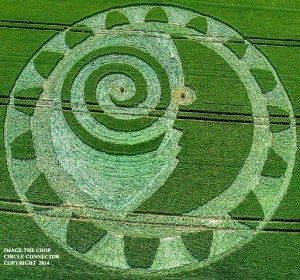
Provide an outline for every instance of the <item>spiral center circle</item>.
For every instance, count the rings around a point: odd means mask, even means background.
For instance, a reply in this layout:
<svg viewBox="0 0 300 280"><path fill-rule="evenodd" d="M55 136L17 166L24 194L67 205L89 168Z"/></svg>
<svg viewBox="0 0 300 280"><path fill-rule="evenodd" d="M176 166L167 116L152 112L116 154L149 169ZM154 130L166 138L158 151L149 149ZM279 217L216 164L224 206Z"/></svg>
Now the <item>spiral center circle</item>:
<svg viewBox="0 0 300 280"><path fill-rule="evenodd" d="M122 101L129 100L135 96L136 90L135 85L133 80L127 76L123 74L111 74L101 79L98 85L97 99L100 105L101 104L107 104L108 100L110 98L114 99L118 101Z"/></svg>

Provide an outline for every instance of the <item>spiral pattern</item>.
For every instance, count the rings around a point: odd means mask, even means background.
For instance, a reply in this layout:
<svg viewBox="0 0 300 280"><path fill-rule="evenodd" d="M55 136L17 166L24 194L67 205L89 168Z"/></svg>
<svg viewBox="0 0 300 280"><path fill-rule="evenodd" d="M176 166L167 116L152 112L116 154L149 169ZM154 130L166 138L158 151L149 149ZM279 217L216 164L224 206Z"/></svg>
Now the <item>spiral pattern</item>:
<svg viewBox="0 0 300 280"><path fill-rule="evenodd" d="M98 149L112 154L112 146L122 145L121 149L116 148L118 153L130 150L137 154L140 150L137 145L144 146L145 150L141 149L140 153L155 150L162 141L163 137L173 125L178 107L177 101L171 93L175 89L184 88L184 79L181 64L175 46L171 44L169 39L144 37L133 35L123 36L119 35L107 35L103 38L96 36L89 39L72 50L57 66L49 78L49 86L44 94L44 98L53 98L57 104L69 100L72 107L73 115L66 118L67 120L76 119L73 123L79 123L85 134L97 138L102 144ZM107 119L102 115L100 119L94 116L88 108L92 106L86 103L87 99L92 100L92 104L98 104L100 109L105 115ZM78 126L69 121L68 124L83 141L87 142L88 137L83 138L84 134L76 131ZM127 127L127 120L134 131L120 131L120 127ZM105 122L114 118L114 127L110 127ZM139 131L134 124L135 119L139 125ZM155 115L161 114L160 119ZM63 94L52 95L59 92ZM165 107L165 112L160 111ZM148 141L148 145L142 144ZM62 109L57 107L58 111Z"/></svg>
<svg viewBox="0 0 300 280"><path fill-rule="evenodd" d="M49 115L37 111L34 117L38 122L50 120L52 142L59 164L66 173L73 177L76 186L105 208L114 211L129 211L133 209L165 182L178 163L177 155L180 149L178 143L181 132L173 128L179 105L192 103L195 97L194 91L184 86L184 77L180 59L173 41L163 36L154 36L117 32L98 36L92 36L76 46L61 59L49 76L40 100L53 100L55 108ZM63 110L64 102L70 103L71 110ZM147 171L140 174L140 167ZM132 188L136 193L132 195Z"/></svg>

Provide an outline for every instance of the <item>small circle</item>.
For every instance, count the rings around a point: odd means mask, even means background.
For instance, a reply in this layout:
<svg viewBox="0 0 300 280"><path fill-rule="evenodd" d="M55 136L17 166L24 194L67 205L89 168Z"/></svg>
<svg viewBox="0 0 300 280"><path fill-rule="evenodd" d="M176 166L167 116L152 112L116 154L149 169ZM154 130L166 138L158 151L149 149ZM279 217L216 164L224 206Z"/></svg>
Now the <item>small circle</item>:
<svg viewBox="0 0 300 280"><path fill-rule="evenodd" d="M188 105L192 104L195 100L196 98L196 94L194 90L189 87L181 87L183 88L178 88L174 90L173 91L173 97L176 103L180 105Z"/></svg>

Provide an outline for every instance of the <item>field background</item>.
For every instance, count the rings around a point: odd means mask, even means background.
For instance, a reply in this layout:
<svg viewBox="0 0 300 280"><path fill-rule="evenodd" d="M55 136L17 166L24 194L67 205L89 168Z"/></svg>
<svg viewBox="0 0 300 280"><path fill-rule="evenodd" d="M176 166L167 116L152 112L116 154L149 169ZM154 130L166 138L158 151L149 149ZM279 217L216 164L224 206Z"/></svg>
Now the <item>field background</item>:
<svg viewBox="0 0 300 280"><path fill-rule="evenodd" d="M244 90L232 70L221 61L214 61L209 53L187 66L191 84L206 85L193 113L181 111L175 125L190 134L184 134L180 141L183 147L179 155L181 162L166 184L152 198L144 202L139 208L139 212L181 213L190 209L200 201L206 201L230 184L240 169L251 146L252 126L251 109ZM194 9L224 21L241 32L243 36L256 45L268 58L275 68L292 101L298 126L300 119L300 1L266 1L260 0L244 1L198 1L194 0L180 1L154 1L150 3L173 4ZM18 75L26 63L41 45L58 31L87 16L111 7L139 3L149 3L149 1L118 1L46 0L34 1L0 0L0 133L3 140L3 126L9 93ZM152 279L300 279L300 155L298 151L293 176L287 193L272 220L261 234L237 251L208 267L189 272L165 276L148 276ZM3 247L49 247L61 256L60 261L54 261L55 265L50 267L4 267L1 260L0 278L5 280L26 279L138 279L141 278L109 272L92 266L73 256L58 246L41 231L19 202L7 172L4 144L0 140L0 259L2 259ZM234 217L258 219L261 217L254 200L250 197L248 203L234 213ZM271 158L269 167L265 172L269 174L280 174L280 165ZM286 116L274 111L274 122L276 127L284 126ZM187 46L191 47L193 43L179 39L175 42L178 48L184 50ZM193 56L193 52L183 52L183 66ZM180 190L176 187L187 180L191 183L189 189ZM31 199L41 202L50 198L37 196ZM198 75L207 71L200 81ZM193 170L189 174L185 170ZM215 178L213 182L208 178ZM202 176L196 176L201 172Z"/></svg>

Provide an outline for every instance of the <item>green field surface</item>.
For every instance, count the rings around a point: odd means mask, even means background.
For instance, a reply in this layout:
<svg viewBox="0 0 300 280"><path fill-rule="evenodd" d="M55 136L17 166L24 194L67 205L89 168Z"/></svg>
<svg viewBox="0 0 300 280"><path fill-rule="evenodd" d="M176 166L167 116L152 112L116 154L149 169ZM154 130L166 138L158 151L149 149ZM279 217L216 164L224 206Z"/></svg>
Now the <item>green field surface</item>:
<svg viewBox="0 0 300 280"><path fill-rule="evenodd" d="M0 280L51 279L125 279L185 280L266 279L300 279L300 64L300 1L234 0L173 0L121 0L110 1L52 0L0 0ZM10 248L33 248L51 248L51 254L59 257L29 265L16 265L8 261L21 261L16 257L7 257Z"/></svg>

